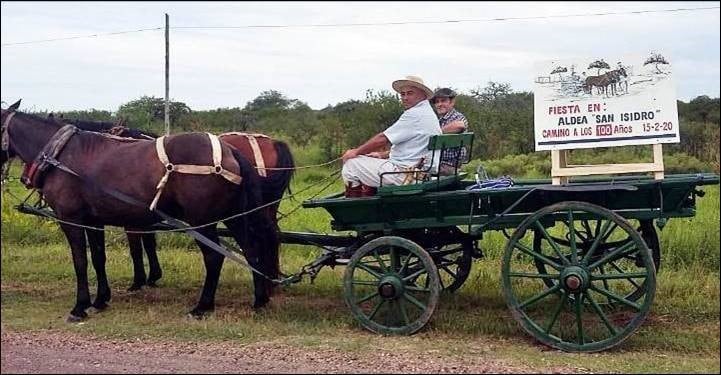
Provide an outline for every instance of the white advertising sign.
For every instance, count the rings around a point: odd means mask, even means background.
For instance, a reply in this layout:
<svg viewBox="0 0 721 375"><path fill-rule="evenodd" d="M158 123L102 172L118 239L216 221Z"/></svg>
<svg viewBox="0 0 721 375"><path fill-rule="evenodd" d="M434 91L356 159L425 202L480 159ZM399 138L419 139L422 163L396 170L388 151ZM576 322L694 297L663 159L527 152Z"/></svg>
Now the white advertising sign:
<svg viewBox="0 0 721 375"><path fill-rule="evenodd" d="M605 60L592 58L586 59L548 61L537 64L535 68L536 74L534 93L534 123L536 151L564 149L572 149L679 142L679 127L675 87L670 62L662 54L652 53L645 56L627 56Z"/></svg>

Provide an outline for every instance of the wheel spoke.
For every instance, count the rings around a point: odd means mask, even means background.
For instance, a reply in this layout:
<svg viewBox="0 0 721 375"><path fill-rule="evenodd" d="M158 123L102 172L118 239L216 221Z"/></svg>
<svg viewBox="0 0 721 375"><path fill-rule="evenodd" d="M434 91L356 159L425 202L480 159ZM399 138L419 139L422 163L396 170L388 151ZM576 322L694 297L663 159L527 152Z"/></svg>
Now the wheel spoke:
<svg viewBox="0 0 721 375"><path fill-rule="evenodd" d="M576 242L576 232L573 217L572 209L568 209L568 224L570 239L571 258L571 262L575 264L578 262L578 254Z"/></svg>
<svg viewBox="0 0 721 375"><path fill-rule="evenodd" d="M590 258L600 243L605 242L605 238L612 232L606 232L611 224L611 221L606 221L603 226L600 232L605 234L602 236L596 235L594 241L589 249L582 259L582 264L587 264Z"/></svg>
<svg viewBox="0 0 721 375"><path fill-rule="evenodd" d="M558 274L541 274L531 273L515 272L511 272L510 271L509 276L514 277L531 278L552 279L557 279L561 276Z"/></svg>
<svg viewBox="0 0 721 375"><path fill-rule="evenodd" d="M609 273L601 275L593 275L590 277L594 280L599 280L626 279L630 280L636 278L643 278L648 277L646 273L639 272L637 273L617 273L609 274ZM610 264L616 267L619 272L624 272L614 264L616 263L611 262ZM639 285L634 285L637 286Z"/></svg>
<svg viewBox="0 0 721 375"><path fill-rule="evenodd" d="M414 280L418 278L422 273L426 272L425 268L422 268L417 271L403 278L404 283L405 282L409 282L410 280Z"/></svg>
<svg viewBox="0 0 721 375"><path fill-rule="evenodd" d="M377 278L377 279L381 279L382 277L382 275L377 272L367 265L362 263L359 263L358 262L357 267L367 272L371 275Z"/></svg>
<svg viewBox="0 0 721 375"><path fill-rule="evenodd" d="M618 278L624 279L628 279L628 281L638 289L641 286L637 284L637 283L633 281L633 278L646 278L648 274L644 273L624 273L624 271L613 262L608 263L621 274L609 274L605 275L605 277L614 276L618 275Z"/></svg>
<svg viewBox="0 0 721 375"><path fill-rule="evenodd" d="M617 331L615 327L610 322L607 317L598 304L592 297L590 293L589 292L586 296L586 297L590 302L598 316L600 317L613 336L617 335Z"/></svg>
<svg viewBox="0 0 721 375"><path fill-rule="evenodd" d="M404 293L403 296L405 299L420 309L420 310L425 311L428 307L425 305L409 293Z"/></svg>
<svg viewBox="0 0 721 375"><path fill-rule="evenodd" d="M443 264L442 266L441 264L441 268L453 277L454 279L458 277L457 276L454 272L449 269L447 265Z"/></svg>
<svg viewBox="0 0 721 375"><path fill-rule="evenodd" d="M385 264L385 263L381 257L377 252L377 250L376 248L373 252L373 254L379 265L383 273L388 273L388 270Z"/></svg>
<svg viewBox="0 0 721 375"><path fill-rule="evenodd" d="M603 285L606 290L610 290L608 282L608 280L604 278L602 280ZM603 265L599 267L599 272L600 270L601 275L605 275L605 271ZM607 297L609 305L610 304L612 304L611 300Z"/></svg>
<svg viewBox="0 0 721 375"><path fill-rule="evenodd" d="M398 273L401 275L405 274L404 273L408 268L410 261L411 258L413 254L411 254L409 253L407 257L405 259Z"/></svg>
<svg viewBox="0 0 721 375"><path fill-rule="evenodd" d="M564 291L562 291L562 297L554 312L554 313L550 321L547 325L545 332L549 335L563 307L568 299L568 294Z"/></svg>
<svg viewBox="0 0 721 375"><path fill-rule="evenodd" d="M423 292L428 293L432 291L428 288L422 288L415 286L405 286L404 289L410 291L419 292Z"/></svg>
<svg viewBox="0 0 721 375"><path fill-rule="evenodd" d="M376 306L368 317L369 320L372 320L381 307L386 301L385 299L381 299L381 301Z"/></svg>
<svg viewBox="0 0 721 375"><path fill-rule="evenodd" d="M357 280L353 280L352 283L354 285L360 285L373 286L377 286L378 284L377 282L373 281Z"/></svg>
<svg viewBox="0 0 721 375"><path fill-rule="evenodd" d="M360 304L373 298L379 295L380 294L376 291L373 292L365 297L364 297L359 300L355 301L356 304Z"/></svg>
<svg viewBox="0 0 721 375"><path fill-rule="evenodd" d="M552 287L541 293L525 301L519 305L518 304L518 309L522 309L533 304L534 303L551 294L554 293L561 288L561 284L557 284Z"/></svg>
<svg viewBox="0 0 721 375"><path fill-rule="evenodd" d="M641 311L641 306L635 303L615 294L607 290L595 287L593 284L589 287L593 290L619 302L633 308L638 311Z"/></svg>
<svg viewBox="0 0 721 375"><path fill-rule="evenodd" d="M405 325L409 325L410 324L410 320L405 306L403 300L404 299L399 299L397 302L398 305L405 324Z"/></svg>
<svg viewBox="0 0 721 375"><path fill-rule="evenodd" d="M583 326L582 317L583 297L585 296L582 294L577 294L575 300L575 310L577 325L577 339L579 344L582 345L584 344Z"/></svg>
<svg viewBox="0 0 721 375"><path fill-rule="evenodd" d="M588 267L589 269L593 269L598 267L610 261L615 260L618 255L630 249L634 248L636 244L633 242L630 242L618 247Z"/></svg>
<svg viewBox="0 0 721 375"><path fill-rule="evenodd" d="M568 264L570 263L566 257L562 255L562 253L558 245L551 237L543 226L539 221L536 221L535 224L538 229L543 235L547 241L552 247L555 252L564 264Z"/></svg>
<svg viewBox="0 0 721 375"><path fill-rule="evenodd" d="M515 247L523 252L536 258L549 265L557 270L561 270L562 266L550 259L532 250L518 242L514 244L514 248Z"/></svg>

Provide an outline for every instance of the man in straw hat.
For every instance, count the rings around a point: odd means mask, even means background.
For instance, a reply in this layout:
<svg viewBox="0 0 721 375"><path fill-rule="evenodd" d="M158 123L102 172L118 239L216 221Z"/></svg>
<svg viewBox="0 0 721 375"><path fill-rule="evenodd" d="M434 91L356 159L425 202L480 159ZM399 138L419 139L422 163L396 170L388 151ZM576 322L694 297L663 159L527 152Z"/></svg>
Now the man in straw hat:
<svg viewBox="0 0 721 375"><path fill-rule="evenodd" d="M402 104L405 110L398 120L384 131L374 136L362 145L356 148L348 150L342 156L343 164L342 175L346 188L346 197L357 197L374 195L377 187L381 184L381 173L407 171L417 166L421 160L430 164L428 146L430 136L442 134L438 119L428 100L433 95L433 91L426 86L421 78L416 76L407 76L403 79L397 80L392 83L393 89L400 94ZM403 173L383 175L383 184L400 185L407 181L409 174ZM387 155L380 152L390 144L390 151Z"/></svg>

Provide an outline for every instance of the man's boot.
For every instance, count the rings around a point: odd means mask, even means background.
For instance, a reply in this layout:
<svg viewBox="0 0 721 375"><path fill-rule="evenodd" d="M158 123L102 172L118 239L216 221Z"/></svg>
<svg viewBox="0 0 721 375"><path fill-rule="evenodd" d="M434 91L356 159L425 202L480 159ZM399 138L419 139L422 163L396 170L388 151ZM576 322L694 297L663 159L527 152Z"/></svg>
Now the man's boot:
<svg viewBox="0 0 721 375"><path fill-rule="evenodd" d="M348 198L356 198L361 196L361 193L362 185L358 185L354 187L350 183L346 185L345 190L345 197Z"/></svg>

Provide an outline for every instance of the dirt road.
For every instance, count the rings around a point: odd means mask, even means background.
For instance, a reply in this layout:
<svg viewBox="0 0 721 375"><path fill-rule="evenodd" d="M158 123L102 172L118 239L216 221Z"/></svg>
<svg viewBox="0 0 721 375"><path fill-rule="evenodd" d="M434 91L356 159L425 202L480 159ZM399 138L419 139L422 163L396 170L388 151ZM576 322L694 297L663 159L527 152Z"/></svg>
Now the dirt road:
<svg viewBox="0 0 721 375"><path fill-rule="evenodd" d="M446 358L436 354L402 353L381 350L367 351L359 353L345 352L332 348L300 348L272 342L259 343L242 346L231 342L215 343L196 343L150 340L110 340L61 332L10 332L2 331L1 368L2 373L380 373L531 373L539 370L528 367L510 366L481 354L466 358ZM574 372L574 369L557 368L550 372Z"/></svg>

